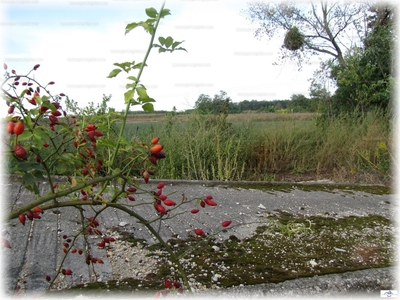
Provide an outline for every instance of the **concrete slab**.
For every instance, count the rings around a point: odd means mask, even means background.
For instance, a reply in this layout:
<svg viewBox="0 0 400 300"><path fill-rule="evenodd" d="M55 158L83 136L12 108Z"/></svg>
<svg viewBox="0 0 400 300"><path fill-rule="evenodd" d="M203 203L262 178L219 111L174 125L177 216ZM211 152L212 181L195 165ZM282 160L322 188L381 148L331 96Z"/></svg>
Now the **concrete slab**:
<svg viewBox="0 0 400 300"><path fill-rule="evenodd" d="M327 188L325 184L309 190L302 185L286 184L283 190L281 184L264 184L264 190L261 183L241 183L186 181L177 181L163 180L166 185L163 192L179 203L183 193L188 199L180 206L171 210L167 218L158 221L161 234L165 240L175 236L186 238L196 228L202 228L206 233L210 233L221 227L221 221L228 219L232 221L232 229L221 233L216 237L222 240L232 235L242 238L251 236L257 227L268 222L267 217L279 211L308 216L319 215L339 217L352 215L359 216L375 214L394 220L397 209L397 202L394 194L382 194L356 190L351 187L340 186ZM81 213L79 209L70 208L57 211L47 211L42 215L42 219L31 222L27 220L26 225L22 226L18 220L10 220L3 228L13 248L3 250L6 267L2 272L7 293L22 289L41 295L48 285L45 279L46 274L53 277L64 256L62 251L63 235L74 236L81 221ZM157 242L145 227L127 214L110 207L99 215L98 220L103 231L118 226L137 239L145 239L149 245ZM112 277L110 263L105 257L104 264L96 264L95 271L84 263L84 259L78 259L74 256L69 256L64 264L74 270L74 275L67 279L66 287L86 281L96 273L101 281L105 281ZM21 187L15 177L4 177L2 188L7 195L5 208L7 212L34 199L33 195ZM138 194L135 202L125 201L148 220L158 217L152 205L152 198L147 194ZM202 208L196 216L188 212L198 205L195 198L203 198L211 194L219 206ZM98 255L104 258L104 252L95 245L102 239L97 235L89 236L89 242L93 255ZM148 190L156 190L156 184L162 180L152 180L147 184L141 183ZM82 212L85 217L93 216L94 211L86 206ZM43 195L50 190L43 182L39 187ZM76 248L83 247L83 241L78 239L76 243ZM101 208L95 207L95 211Z"/></svg>

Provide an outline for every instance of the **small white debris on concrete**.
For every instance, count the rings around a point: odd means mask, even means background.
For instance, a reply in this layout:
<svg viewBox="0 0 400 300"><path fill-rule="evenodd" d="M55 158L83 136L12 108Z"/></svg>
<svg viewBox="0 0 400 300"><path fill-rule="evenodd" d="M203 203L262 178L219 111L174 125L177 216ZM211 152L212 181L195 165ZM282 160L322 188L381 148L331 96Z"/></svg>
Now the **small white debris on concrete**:
<svg viewBox="0 0 400 300"><path fill-rule="evenodd" d="M212 249L214 249L215 252L219 252L220 251L220 247L219 247L215 245L214 246L213 244Z"/></svg>
<svg viewBox="0 0 400 300"><path fill-rule="evenodd" d="M310 263L311 267L314 267L318 265L317 261L316 263L315 260L316 259L312 259L309 261L309 265Z"/></svg>
<svg viewBox="0 0 400 300"><path fill-rule="evenodd" d="M219 274L215 274L212 278L213 281L216 282L218 281L220 277L221 277L223 276Z"/></svg>
<svg viewBox="0 0 400 300"><path fill-rule="evenodd" d="M348 252L346 250L339 248L334 247L334 250L340 252Z"/></svg>

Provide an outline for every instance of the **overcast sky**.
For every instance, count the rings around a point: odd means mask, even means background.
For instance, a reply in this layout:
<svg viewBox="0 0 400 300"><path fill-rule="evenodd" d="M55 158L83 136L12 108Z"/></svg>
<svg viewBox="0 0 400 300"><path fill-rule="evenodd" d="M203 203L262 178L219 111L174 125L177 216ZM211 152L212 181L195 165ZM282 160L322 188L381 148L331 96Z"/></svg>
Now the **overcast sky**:
<svg viewBox="0 0 400 300"><path fill-rule="evenodd" d="M187 0L183 1L166 1L165 7L170 9L172 14L163 20L158 31L158 36L171 36L178 41L186 41L182 44L189 52L159 53L155 48L151 53L142 80L148 91L149 96L156 100L155 110L171 110L174 106L179 110L191 109L201 93L212 96L222 90L226 91L233 101L289 99L294 93L308 96L309 80L319 65L317 58L299 72L295 62L287 62L282 65L273 65L277 60L283 37L271 40L259 40L253 36L257 24L251 24L240 11L246 8L246 1ZM103 94L112 94L112 106L119 111L124 108L123 97L127 77L124 72L114 79L106 79L115 62L142 61L151 36L138 28L125 35L126 24L147 19L144 9L148 7L160 8L163 1L135 0L104 0L92 1L86 0L62 1L14 0L1 2L0 31L2 38L2 60L19 74L26 74L37 62L41 65L34 76L42 83L56 81L49 91L56 93L63 92L83 106L90 102L100 102ZM1 109L6 108L3 102Z"/></svg>

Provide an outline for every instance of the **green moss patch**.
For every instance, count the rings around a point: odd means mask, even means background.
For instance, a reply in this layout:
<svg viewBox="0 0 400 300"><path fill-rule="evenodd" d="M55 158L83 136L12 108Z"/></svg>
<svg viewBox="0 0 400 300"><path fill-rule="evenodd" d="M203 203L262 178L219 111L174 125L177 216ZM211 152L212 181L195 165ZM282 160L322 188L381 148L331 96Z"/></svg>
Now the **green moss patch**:
<svg viewBox="0 0 400 300"><path fill-rule="evenodd" d="M268 218L264 225L258 227L253 236L244 239L240 239L233 235L223 241L210 237L191 237L185 240L173 238L167 242L181 258L181 262L188 276L194 287L203 288L229 287L240 285L251 285L269 282L276 283L297 278L374 268L380 268L394 265L395 250L394 235L395 230L393 222L386 218L376 215L372 215L364 217L352 216L341 218L314 216L308 218L295 216L286 213ZM160 258L158 273L149 274L145 280L136 280L128 278L120 281L110 281L106 283L92 283L72 288L69 292L78 291L85 295L103 291L129 292L138 295L142 293L151 293L164 288L163 283L166 277L180 280L180 275L177 268L169 261L169 257L166 252ZM150 246L144 246L159 252L162 247L158 244ZM138 241L131 241L136 245Z"/></svg>
<svg viewBox="0 0 400 300"><path fill-rule="evenodd" d="M199 239L179 240L171 240L170 243L176 243L180 246L175 248L181 253L192 246L193 250L186 258L184 264L188 274L192 275L197 281L209 288L214 286L227 287L241 284L250 285L268 282L278 283L289 279L372 268L385 267L393 265L394 250L392 221L380 216L372 215L367 217L359 217L353 216L339 219L320 217L300 218L291 216L271 217L265 226L260 226L252 237L241 240L233 236L221 243L211 239L198 245Z"/></svg>

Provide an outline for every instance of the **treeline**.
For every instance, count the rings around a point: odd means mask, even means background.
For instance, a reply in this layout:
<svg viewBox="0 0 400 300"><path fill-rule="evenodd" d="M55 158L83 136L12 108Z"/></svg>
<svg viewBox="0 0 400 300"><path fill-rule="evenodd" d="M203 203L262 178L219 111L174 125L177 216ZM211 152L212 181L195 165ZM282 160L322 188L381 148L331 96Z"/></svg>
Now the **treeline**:
<svg viewBox="0 0 400 300"><path fill-rule="evenodd" d="M291 100L244 100L240 102L233 102L232 100L225 91L221 91L211 98L209 95L201 94L195 104L195 109L204 114L231 113L229 114L240 113L248 111L267 112L272 112L270 113L279 112L316 112L318 108L318 104L321 99L313 98L311 99L301 94L292 95Z"/></svg>
<svg viewBox="0 0 400 300"><path fill-rule="evenodd" d="M222 112L232 114L250 111L259 112L268 112L273 113L278 112L282 113L295 112L316 112L318 108L319 99L310 99L301 94L292 95L291 100L245 100L238 102L233 102L224 90L218 93L211 98L209 95L201 94L195 104L195 108L177 112L175 106L172 111L160 110L154 111L154 113L162 114L173 113L185 114L197 111L203 114L218 114ZM130 114L145 114L148 112L140 111L131 111Z"/></svg>

